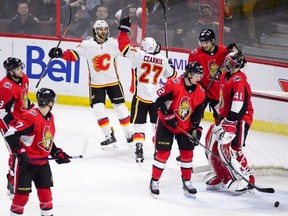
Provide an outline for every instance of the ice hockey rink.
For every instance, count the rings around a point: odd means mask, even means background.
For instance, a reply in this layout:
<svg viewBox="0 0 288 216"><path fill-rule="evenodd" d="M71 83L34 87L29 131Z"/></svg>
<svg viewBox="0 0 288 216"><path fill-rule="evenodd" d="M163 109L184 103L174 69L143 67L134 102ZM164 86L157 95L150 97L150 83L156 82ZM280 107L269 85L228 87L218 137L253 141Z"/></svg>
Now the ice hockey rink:
<svg viewBox="0 0 288 216"><path fill-rule="evenodd" d="M54 216L159 216L172 216L209 215L218 216L231 215L235 216L276 215L288 215L288 177L280 176L256 176L256 185L260 187L273 187L276 192L272 194L255 191L255 194L246 194L239 196L233 196L229 191L206 191L202 179L206 172L193 174L192 181L194 186L198 191L196 199L187 198L183 195L180 169L175 160L178 153L177 145L175 142L172 152L160 181L160 195L158 199L152 198L149 194L149 184L153 159L153 145L151 141L152 134L149 123L147 126L146 143L144 147L145 161L141 168L135 163L134 154L134 146L132 149L125 141L124 134L113 111L107 110L111 122L114 127L117 140L118 148L112 148L105 150L100 149L100 143L104 138L89 107L81 107L58 105L56 104L53 109L56 125L56 131L55 144L71 155L81 155L83 145L88 139L88 147L84 159L74 159L68 164L59 165L54 161L50 161L54 180L54 187L52 188L54 209ZM1 137L0 154L0 216L9 215L11 200L7 195L6 180L8 153ZM34 189L25 208L24 216L40 216L39 204L35 188ZM207 164L202 146L197 146L194 153L194 166L199 166ZM210 123L202 122L204 133L201 140L203 140ZM278 208L273 207L275 202L279 200L280 204Z"/></svg>

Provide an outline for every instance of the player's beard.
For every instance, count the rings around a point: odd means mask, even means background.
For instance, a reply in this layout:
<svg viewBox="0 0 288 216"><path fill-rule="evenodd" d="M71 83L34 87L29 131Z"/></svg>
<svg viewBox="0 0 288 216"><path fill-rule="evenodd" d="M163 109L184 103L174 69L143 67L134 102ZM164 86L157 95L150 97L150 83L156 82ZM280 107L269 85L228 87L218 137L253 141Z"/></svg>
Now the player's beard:
<svg viewBox="0 0 288 216"><path fill-rule="evenodd" d="M106 40L106 39L108 35L108 33L103 33L101 34L97 34L98 38L100 38L102 40Z"/></svg>

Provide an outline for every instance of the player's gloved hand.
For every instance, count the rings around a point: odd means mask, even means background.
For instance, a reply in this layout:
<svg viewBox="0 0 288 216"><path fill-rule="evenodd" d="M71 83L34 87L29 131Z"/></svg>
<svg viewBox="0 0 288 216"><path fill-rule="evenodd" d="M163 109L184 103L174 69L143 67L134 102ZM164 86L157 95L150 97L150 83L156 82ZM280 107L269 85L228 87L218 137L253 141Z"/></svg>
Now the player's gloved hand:
<svg viewBox="0 0 288 216"><path fill-rule="evenodd" d="M238 48L236 44L237 43L231 43L225 48L230 52L240 52L239 54L241 54L241 52L239 49Z"/></svg>
<svg viewBox="0 0 288 216"><path fill-rule="evenodd" d="M237 129L236 127L237 125L237 121L230 121L225 118L220 122L220 124L219 125L215 127L213 132L215 135L216 140L222 144L226 144L230 142L235 138Z"/></svg>
<svg viewBox="0 0 288 216"><path fill-rule="evenodd" d="M163 117L166 123L169 127L176 128L177 125L177 121L176 117L174 113L170 113L170 114L163 115Z"/></svg>
<svg viewBox="0 0 288 216"><path fill-rule="evenodd" d="M62 58L63 54L63 52L61 48L53 47L49 52L49 54L48 54L50 58Z"/></svg>
<svg viewBox="0 0 288 216"><path fill-rule="evenodd" d="M175 71L175 66L173 64L172 60L170 59L169 58L168 62L171 68L173 68Z"/></svg>
<svg viewBox="0 0 288 216"><path fill-rule="evenodd" d="M120 22L119 27L118 25L118 30L125 32L130 32L131 22L132 22L130 17L125 17L121 19Z"/></svg>
<svg viewBox="0 0 288 216"><path fill-rule="evenodd" d="M22 169L26 169L28 167L29 163L29 159L28 157L25 149L21 147L16 147L14 151L18 159L18 163L21 168Z"/></svg>
<svg viewBox="0 0 288 216"><path fill-rule="evenodd" d="M189 137L190 142L195 146L199 145L199 140L201 139L202 133L203 128L200 126L197 127L192 129L192 134L191 132L192 137Z"/></svg>
<svg viewBox="0 0 288 216"><path fill-rule="evenodd" d="M57 148L57 149L52 155L52 157L56 158L56 162L59 164L68 163L70 162L70 156L64 152L61 148Z"/></svg>

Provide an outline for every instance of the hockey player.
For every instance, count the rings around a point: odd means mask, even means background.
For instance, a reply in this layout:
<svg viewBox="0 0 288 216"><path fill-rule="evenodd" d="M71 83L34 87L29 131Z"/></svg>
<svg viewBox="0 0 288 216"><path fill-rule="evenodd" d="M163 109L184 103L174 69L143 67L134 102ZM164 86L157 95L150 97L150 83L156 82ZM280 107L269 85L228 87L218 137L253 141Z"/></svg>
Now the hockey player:
<svg viewBox="0 0 288 216"><path fill-rule="evenodd" d="M41 88L36 94L38 106L37 108L32 108L21 116L15 123L11 124L5 135L5 138L9 145L12 151L17 157L16 162L15 173L18 173L15 177L15 193L10 210L10 216L22 215L32 189L32 181L33 181L37 190L37 194L40 202L41 215L52 216L53 214L52 194L50 189L53 185L53 178L48 160L36 160L46 158L50 155L54 158L58 164L66 163L70 163L70 156L64 152L61 148L56 147L54 141L55 129L54 118L51 112L55 101L56 96L53 90L45 88Z"/></svg>
<svg viewBox="0 0 288 216"><path fill-rule="evenodd" d="M32 106L29 101L28 96L29 81L26 75L23 71L24 65L20 59L12 57L8 57L3 63L3 67L4 67L6 71L6 75L0 82L0 121L0 125L1 133L4 134L8 128L8 124L21 116L25 111ZM8 163L9 163L9 171L7 175L8 183L7 187L9 196L13 197L14 191L13 184L14 186L14 157L8 145L7 145L10 155Z"/></svg>
<svg viewBox="0 0 288 216"><path fill-rule="evenodd" d="M132 88L134 92L131 109L131 121L134 125L134 135L133 135L135 146L136 162L143 162L144 158L143 151L143 145L145 141L145 135L147 114L149 113L150 120L152 127L153 135L155 132L155 125L158 118L156 105L151 101L156 94L156 92L160 86L159 82L162 77L169 78L176 77L176 73L174 67L171 67L167 58L160 54L160 44L150 37L147 37L142 40L140 48L130 46L130 40L128 36L131 24L131 19L127 17L122 19L121 19L119 27L120 33L118 37L119 48L123 55L131 59L133 67L135 72L132 78Z"/></svg>
<svg viewBox="0 0 288 216"><path fill-rule="evenodd" d="M245 146L245 141L251 124L253 119L253 109L251 101L251 89L246 76L241 70L244 66L246 62L245 58L240 51L228 53L224 61L223 66L227 72L224 72L220 80L220 91L219 126L212 125L209 130L206 137L206 145L214 154L219 155L221 159L232 166L232 168L224 165L212 155L208 155L208 160L213 168L213 172L209 173L204 179L207 185L207 189L218 189L223 187L226 187L235 193L244 191L248 189L250 185L242 178L242 176L254 184L255 180L254 176L250 173L250 169L246 158L242 151L242 147Z"/></svg>
<svg viewBox="0 0 288 216"><path fill-rule="evenodd" d="M50 58L62 58L68 61L77 61L81 55L82 56L87 59L90 76L90 104L99 126L105 136L105 140L101 142L102 149L111 144L115 145L116 141L116 136L115 138L113 127L110 126L110 122L106 112L105 111L105 99L107 94L119 119L120 124L124 131L128 143L133 141L133 136L132 127L130 124L130 118L128 110L124 103L125 101L122 87L117 72L116 59L121 53L118 48L118 43L116 39L109 37L109 27L105 20L97 20L94 25L93 32L93 38L87 40L83 40L77 47L75 50L71 49L64 52L64 54L60 48L52 48L49 53Z"/></svg>
<svg viewBox="0 0 288 216"><path fill-rule="evenodd" d="M196 62L191 62L185 67L185 71L182 77L173 78L168 80L165 86L161 88L157 91L158 97L155 102L155 103L159 110L158 113L158 119L156 127L155 143L156 153L154 159L152 170L152 177L150 183L150 192L156 198L159 194L159 180L165 167L166 162L170 155L174 138L175 137L180 151L181 161L181 167L180 165L184 194L190 197L195 197L197 191L193 186L191 181L193 152L194 146L198 144L198 141L189 139L187 135L184 135L178 127L180 127L199 140L201 138L202 128L200 124L205 97L204 89L196 82L200 81L203 75L203 70L201 65Z"/></svg>
<svg viewBox="0 0 288 216"><path fill-rule="evenodd" d="M195 61L201 64L203 68L204 72L203 79L198 83L205 89L206 95L204 110L209 103L209 105L213 111L213 116L216 124L218 118L218 114L216 110L215 111L215 107L219 102L219 93L220 89L219 80L221 73L220 69L226 56L229 52L225 46L220 45L216 45L216 39L214 31L211 29L204 29L200 32L199 39L199 43L201 46L191 51L188 58L188 63Z"/></svg>

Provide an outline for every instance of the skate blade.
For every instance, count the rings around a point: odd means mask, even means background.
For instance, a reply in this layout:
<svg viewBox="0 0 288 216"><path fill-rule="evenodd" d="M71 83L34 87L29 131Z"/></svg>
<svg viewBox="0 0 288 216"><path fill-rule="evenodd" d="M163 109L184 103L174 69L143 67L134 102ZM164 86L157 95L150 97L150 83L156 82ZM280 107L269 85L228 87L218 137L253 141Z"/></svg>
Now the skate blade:
<svg viewBox="0 0 288 216"><path fill-rule="evenodd" d="M158 199L159 195L155 194L154 194L150 192L150 196L155 199Z"/></svg>
<svg viewBox="0 0 288 216"><path fill-rule="evenodd" d="M186 191L184 191L184 194L186 197L195 199L196 198L196 194L192 194Z"/></svg>
<svg viewBox="0 0 288 216"><path fill-rule="evenodd" d="M103 150L112 149L117 149L118 147L119 146L115 143L112 143L108 145L101 145L101 149Z"/></svg>

